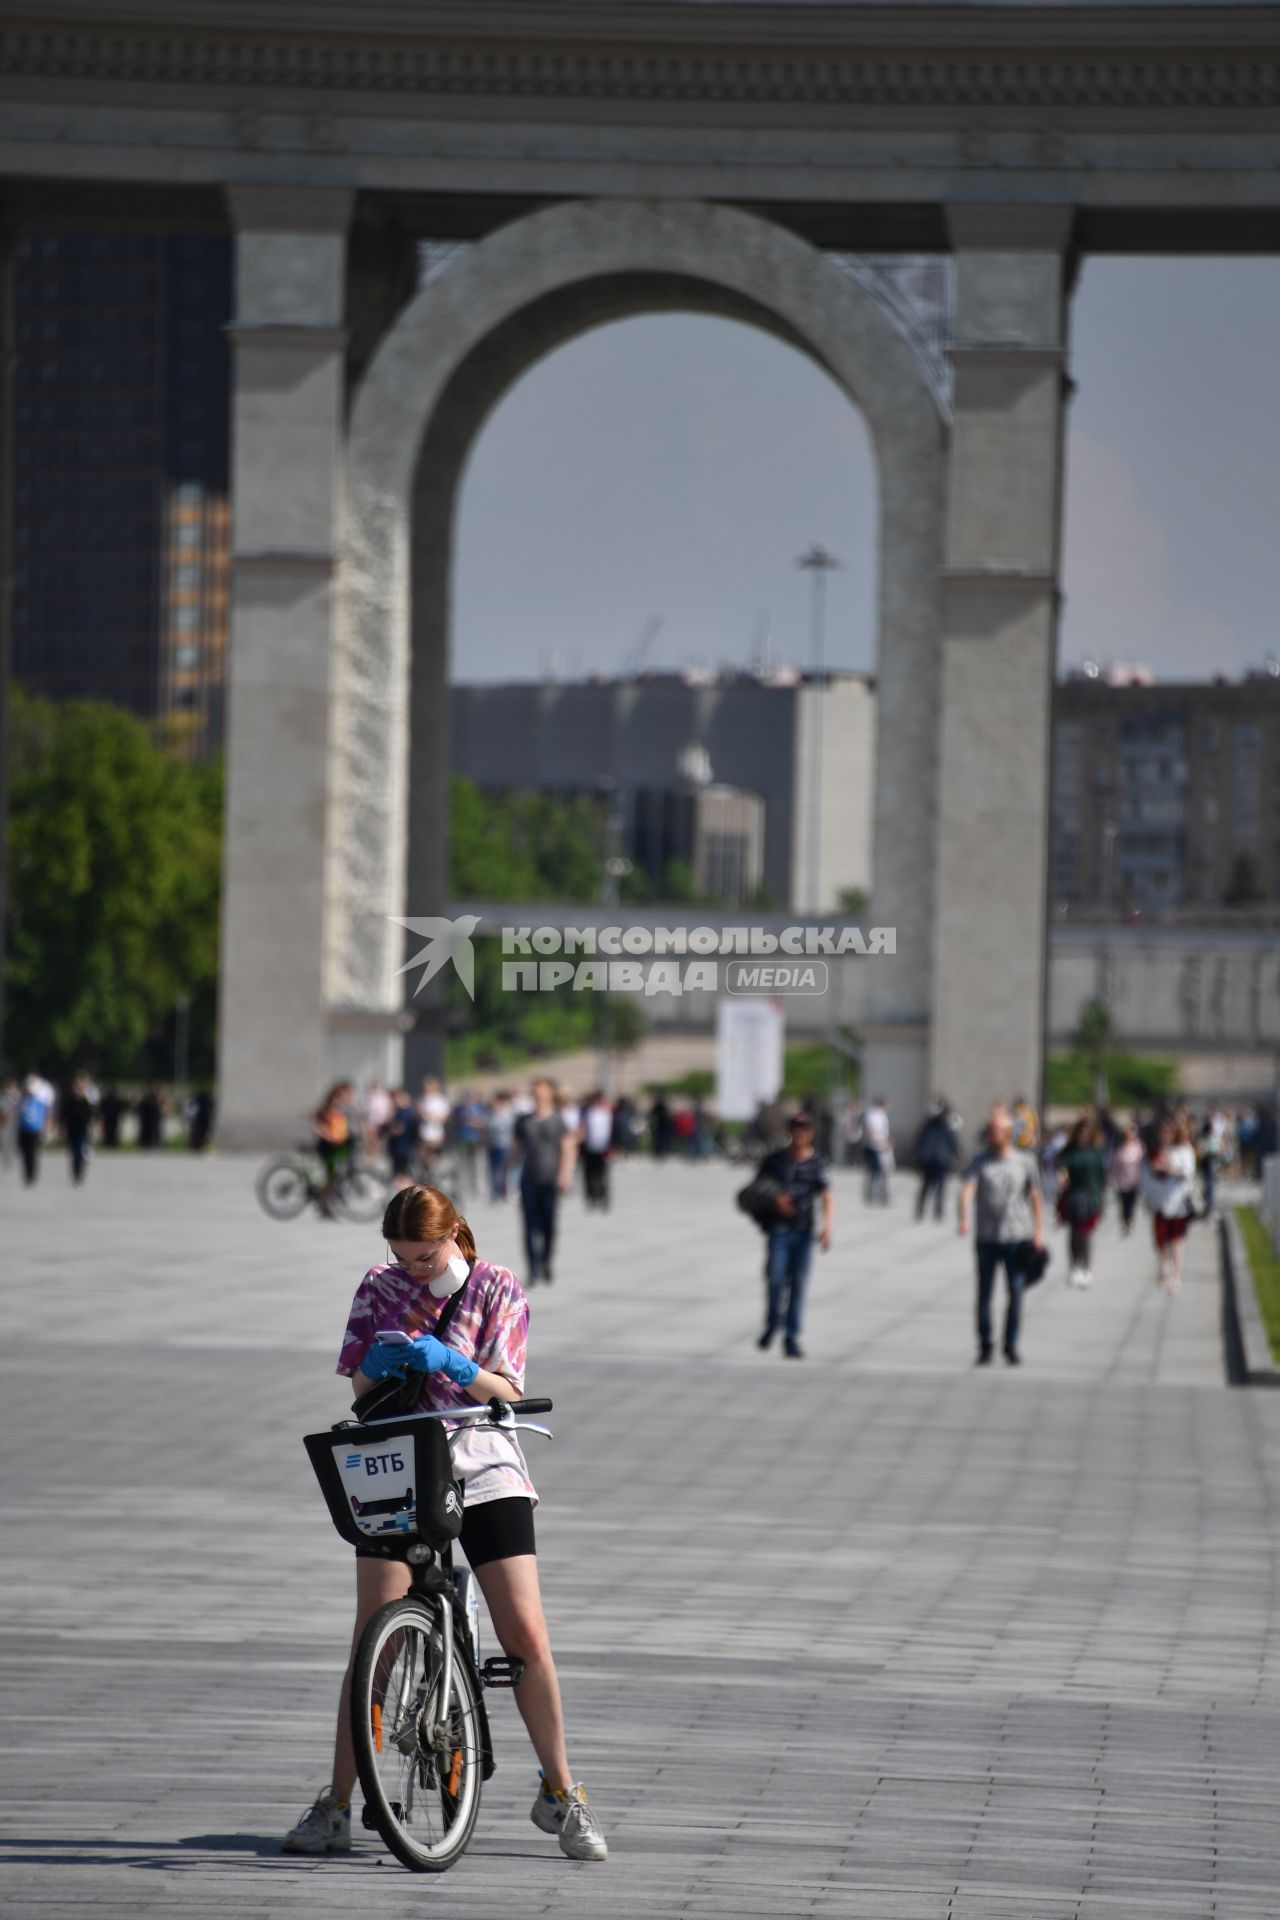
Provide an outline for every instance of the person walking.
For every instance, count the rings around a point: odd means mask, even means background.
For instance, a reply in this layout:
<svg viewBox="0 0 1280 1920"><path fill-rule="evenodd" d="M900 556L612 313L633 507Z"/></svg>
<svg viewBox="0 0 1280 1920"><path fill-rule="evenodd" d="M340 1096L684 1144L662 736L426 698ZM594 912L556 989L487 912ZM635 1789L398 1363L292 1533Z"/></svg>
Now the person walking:
<svg viewBox="0 0 1280 1920"><path fill-rule="evenodd" d="M827 1158L815 1151L813 1118L801 1110L789 1120L789 1146L766 1156L756 1178L777 1181L779 1190L774 1201L776 1220L768 1227L766 1265L766 1321L757 1345L767 1351L779 1331L783 1332L785 1357L796 1359L804 1358L800 1343L806 1290L812 1257L815 1203L821 1199L821 1224L817 1237L824 1253L830 1250L835 1219Z"/></svg>
<svg viewBox="0 0 1280 1920"><path fill-rule="evenodd" d="M100 1131L101 1143L104 1148L115 1150L119 1148L122 1123L131 1110L128 1102L116 1086L112 1085L107 1088L103 1095L100 1112Z"/></svg>
<svg viewBox="0 0 1280 1920"><path fill-rule="evenodd" d="M1145 1157L1145 1153L1136 1123L1131 1120L1124 1127L1121 1137L1112 1154L1108 1169L1110 1182L1117 1195L1120 1209L1122 1236L1131 1236Z"/></svg>
<svg viewBox="0 0 1280 1920"><path fill-rule="evenodd" d="M1012 1117L1014 1129L1014 1145L1017 1150L1035 1153L1040 1143L1040 1124L1036 1110L1025 1095L1015 1097L1012 1108Z"/></svg>
<svg viewBox="0 0 1280 1920"><path fill-rule="evenodd" d="M1227 1159L1226 1146L1228 1131L1227 1118L1220 1107L1215 1104L1210 1107L1200 1128L1196 1145L1199 1168L1204 1197L1206 1217L1212 1216L1215 1210L1218 1179Z"/></svg>
<svg viewBox="0 0 1280 1920"><path fill-rule="evenodd" d="M1090 1115L1078 1119L1057 1159L1056 1167L1060 1190L1057 1205L1058 1218L1068 1228L1071 1264L1066 1284L1086 1289L1092 1285L1091 1260L1092 1239L1102 1213L1106 1181L1106 1164L1096 1123Z"/></svg>
<svg viewBox="0 0 1280 1920"><path fill-rule="evenodd" d="M392 1113L386 1132L386 1144L391 1167L392 1181L397 1188L402 1188L412 1183L412 1170L418 1151L420 1132L420 1117L408 1090L402 1087L391 1090Z"/></svg>
<svg viewBox="0 0 1280 1920"><path fill-rule="evenodd" d="M673 1150L675 1139L674 1124L670 1106L665 1095L660 1092L651 1102L648 1118L652 1156L657 1161L663 1161Z"/></svg>
<svg viewBox="0 0 1280 1920"><path fill-rule="evenodd" d="M69 1170L73 1184L82 1185L91 1152L91 1135L96 1112L96 1103L91 1096L91 1084L86 1073L80 1071L75 1075L61 1106L60 1119L69 1154Z"/></svg>
<svg viewBox="0 0 1280 1920"><path fill-rule="evenodd" d="M892 1163L892 1143L887 1101L883 1095L877 1095L863 1116L863 1147L866 1170L864 1200L867 1205L877 1201L886 1206L890 1203L889 1173Z"/></svg>
<svg viewBox="0 0 1280 1920"><path fill-rule="evenodd" d="M628 1157L635 1151L637 1143L637 1115L635 1103L629 1095L623 1094L617 1100L614 1110L613 1142L615 1152Z"/></svg>
<svg viewBox="0 0 1280 1920"><path fill-rule="evenodd" d="M520 1167L520 1197L524 1223L529 1284L553 1282L552 1262L560 1197L571 1189L576 1155L576 1141L557 1105L555 1089L550 1079L540 1078L532 1082L533 1109L516 1123L512 1152Z"/></svg>
<svg viewBox="0 0 1280 1920"><path fill-rule="evenodd" d="M370 1160L375 1160L384 1144L394 1111L392 1094L376 1079L369 1082L358 1104L364 1156Z"/></svg>
<svg viewBox="0 0 1280 1920"><path fill-rule="evenodd" d="M156 1151L163 1145L163 1132L167 1101L163 1085L155 1082L140 1098L137 1105L139 1128L137 1145L141 1150Z"/></svg>
<svg viewBox="0 0 1280 1920"><path fill-rule="evenodd" d="M420 1121L420 1151L422 1162L428 1174L436 1160L444 1150L450 1106L438 1077L428 1076L422 1080L420 1096L417 1104Z"/></svg>
<svg viewBox="0 0 1280 1920"><path fill-rule="evenodd" d="M33 1185L38 1178L40 1153L56 1098L54 1086L38 1072L28 1074L23 1084L17 1115L17 1140L25 1185Z"/></svg>
<svg viewBox="0 0 1280 1920"><path fill-rule="evenodd" d="M915 1215L917 1221L923 1219L931 1199L934 1219L940 1222L944 1216L946 1184L958 1161L959 1148L948 1102L940 1096L931 1107L921 1128L916 1147L916 1161L921 1176Z"/></svg>
<svg viewBox="0 0 1280 1920"><path fill-rule="evenodd" d="M607 1212L609 1204L609 1161L613 1147L614 1125L614 1109L602 1090L590 1094L583 1108L578 1133L579 1155L583 1169L585 1198L588 1207Z"/></svg>
<svg viewBox="0 0 1280 1920"><path fill-rule="evenodd" d="M211 1137L215 1107L214 1095L209 1088L199 1088L192 1096L188 1109L188 1149L194 1153L201 1153L207 1148Z"/></svg>
<svg viewBox="0 0 1280 1920"><path fill-rule="evenodd" d="M487 1115L483 1102L468 1089L463 1089L451 1110L449 1124L452 1140L457 1149L459 1190L463 1195L478 1196L480 1189L479 1165Z"/></svg>
<svg viewBox="0 0 1280 1920"><path fill-rule="evenodd" d="M510 1094L505 1088L497 1090L489 1106L485 1129L486 1155L491 1201L502 1202L506 1200L508 1188L508 1171L511 1157L513 1137L517 1118Z"/></svg>
<svg viewBox="0 0 1280 1920"><path fill-rule="evenodd" d="M1183 1245L1194 1210L1195 1150L1187 1120L1182 1117L1161 1121L1143 1176L1142 1193L1152 1215L1154 1240L1158 1258L1158 1285L1172 1296L1180 1291Z"/></svg>
<svg viewBox="0 0 1280 1920"><path fill-rule="evenodd" d="M513 1272L479 1259L472 1231L451 1198L431 1187L411 1186L394 1195L381 1222L391 1260L368 1271L356 1290L336 1370L352 1380L357 1399L371 1384L397 1373L421 1382L420 1411L447 1411L495 1399L510 1403L523 1396L529 1305ZM452 1461L464 1493L460 1545L484 1596L496 1635L507 1656L524 1664L514 1695L541 1770L530 1819L573 1861L604 1861L608 1850L600 1824L567 1760L561 1694L540 1594L533 1517L538 1498L516 1435L471 1427L457 1430ZM352 1669L363 1629L379 1608L409 1592L411 1570L404 1561L381 1558L374 1544L356 1549L356 1615L348 1667L341 1686L330 1784L281 1842L284 1852L317 1856L351 1851L351 1801L358 1775L349 1724ZM382 1329L408 1334L408 1346L379 1341ZM434 1335L447 1313L447 1342Z"/></svg>
<svg viewBox="0 0 1280 1920"><path fill-rule="evenodd" d="M961 1190L957 1231L962 1237L969 1233L971 1211L976 1198L975 1245L977 1292L978 1365L990 1364L994 1352L991 1307L997 1269L1003 1266L1008 1295L1003 1338L1005 1360L1013 1366L1020 1363L1019 1338L1027 1243L1041 1250L1044 1244L1044 1204L1034 1157L1013 1147L1013 1120L1007 1106L994 1106L986 1129L986 1145L967 1168Z"/></svg>

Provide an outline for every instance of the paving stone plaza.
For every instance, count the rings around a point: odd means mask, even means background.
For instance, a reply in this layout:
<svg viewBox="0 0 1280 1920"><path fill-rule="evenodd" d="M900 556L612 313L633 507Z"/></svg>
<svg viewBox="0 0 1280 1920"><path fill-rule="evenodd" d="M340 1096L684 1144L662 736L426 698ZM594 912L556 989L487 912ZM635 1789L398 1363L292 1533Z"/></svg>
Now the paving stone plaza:
<svg viewBox="0 0 1280 1920"><path fill-rule="evenodd" d="M443 1880L408 1875L366 1834L346 1859L282 1858L277 1838L324 1783L351 1603L350 1553L332 1532L299 1441L347 1407L332 1365L354 1282L379 1251L375 1228L268 1221L252 1198L252 1161L101 1155L78 1193L52 1155L34 1192L0 1185L6 1279L3 1619L4 1840L0 1903L7 1915L352 1915L857 1916L859 1920L1260 1920L1280 1908L1280 1842L1272 1785L1280 1717L1274 1507L1280 1487L1280 1397L1223 1385L1215 1244L1199 1229L1179 1299L1157 1293L1149 1243L1102 1232L1092 1293L1067 1291L1060 1244L1050 1278L1028 1298L1022 1369L973 1370L971 1250L951 1229L912 1221L905 1177L890 1209L864 1210L853 1175L839 1176L836 1248L815 1263L805 1362L759 1354L759 1242L731 1200L742 1175L725 1167L625 1166L609 1217L566 1206L556 1286L534 1292L529 1390L555 1396L554 1445L532 1442L545 1592L567 1700L571 1762L587 1782L612 1848L607 1865L571 1865L528 1821L535 1771L512 1701L493 1695L498 1761L470 1855ZM482 1253L519 1267L515 1213L478 1201L470 1210Z"/></svg>

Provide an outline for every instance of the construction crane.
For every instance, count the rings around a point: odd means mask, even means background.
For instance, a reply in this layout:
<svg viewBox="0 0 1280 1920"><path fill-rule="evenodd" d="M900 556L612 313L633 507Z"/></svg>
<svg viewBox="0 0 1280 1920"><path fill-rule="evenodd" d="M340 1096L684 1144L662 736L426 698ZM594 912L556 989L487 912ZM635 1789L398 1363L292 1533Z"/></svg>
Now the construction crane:
<svg viewBox="0 0 1280 1920"><path fill-rule="evenodd" d="M622 662L621 671L622 676L636 673L640 669L652 643L664 622L664 614L654 614L647 619Z"/></svg>

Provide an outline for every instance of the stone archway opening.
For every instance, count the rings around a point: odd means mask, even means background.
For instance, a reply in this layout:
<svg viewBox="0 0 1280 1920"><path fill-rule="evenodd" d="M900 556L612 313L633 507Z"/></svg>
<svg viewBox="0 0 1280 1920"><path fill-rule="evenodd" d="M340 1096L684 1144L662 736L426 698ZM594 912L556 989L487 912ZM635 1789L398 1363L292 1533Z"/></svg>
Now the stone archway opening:
<svg viewBox="0 0 1280 1920"><path fill-rule="evenodd" d="M577 816L607 806L618 849L636 862L622 899L671 902L696 885L736 908L833 911L871 886L877 483L871 440L861 415L827 370L772 329L710 311L702 288L693 314L678 308L684 287L644 286L645 311L586 326L538 359L499 395L460 458L450 521L425 548L438 553L450 537L444 627L425 636L433 655L414 654L410 679L432 688L421 711L448 703L447 739L410 737L410 871L429 881L433 848L447 834L449 798L439 793L437 758L497 796L555 789ZM820 658L814 656L814 579L796 561L819 541L842 556L842 569L818 588L827 604ZM440 1043L424 993L413 1006L422 1024L407 1046L407 1073L440 1069ZM488 874L474 863L451 881L460 902L507 899L501 865ZM836 999L795 1010L806 1032L823 1011L834 1025L855 1018L843 979ZM683 769L695 743L715 790L695 793ZM690 1012L667 999L647 1009L659 1026ZM479 626L486 636L479 671L472 641ZM631 661L635 636L652 643Z"/></svg>

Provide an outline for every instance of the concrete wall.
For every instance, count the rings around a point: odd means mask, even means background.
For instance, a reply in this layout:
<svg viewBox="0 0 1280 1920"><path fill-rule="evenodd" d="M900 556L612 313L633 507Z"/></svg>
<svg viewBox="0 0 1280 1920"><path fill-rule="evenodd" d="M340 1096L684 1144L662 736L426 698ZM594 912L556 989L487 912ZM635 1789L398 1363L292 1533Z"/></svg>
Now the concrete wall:
<svg viewBox="0 0 1280 1920"><path fill-rule="evenodd" d="M1128 1045L1156 1049L1215 1047L1260 1051L1280 1048L1280 945L1272 932L1127 926L1102 929L1056 927L1050 937L1049 1031L1056 1045L1068 1044L1086 1004L1101 999L1111 1008L1119 1037Z"/></svg>

